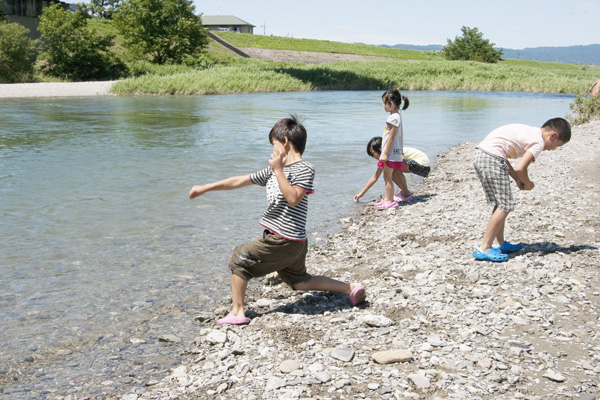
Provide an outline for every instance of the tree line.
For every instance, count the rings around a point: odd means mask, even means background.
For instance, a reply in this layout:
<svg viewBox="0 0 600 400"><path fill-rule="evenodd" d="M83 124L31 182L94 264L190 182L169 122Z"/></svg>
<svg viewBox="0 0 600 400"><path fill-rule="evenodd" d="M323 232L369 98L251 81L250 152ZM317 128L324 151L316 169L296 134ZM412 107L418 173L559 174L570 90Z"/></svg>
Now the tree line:
<svg viewBox="0 0 600 400"><path fill-rule="evenodd" d="M201 15L196 15L192 0L91 0L91 3L81 3L75 11L66 10L58 3L51 5L43 10L38 27L40 38L34 41L28 37L29 30L18 23L8 23L0 8L0 82L24 82L35 81L35 73L71 81L116 79L132 74L128 65L141 60L155 64L169 64L206 65L207 49L209 41L207 29L202 25ZM447 58L453 60L472 60L484 62L498 62L501 58L502 50L496 50L477 28L462 27L463 35L449 41L442 51ZM118 39L112 30L100 30L91 20L103 20L116 28Z"/></svg>
<svg viewBox="0 0 600 400"><path fill-rule="evenodd" d="M127 62L134 60L144 60L158 64L189 62L205 54L209 40L207 31L202 24L201 16L195 14L195 8L191 0L92 0L89 4L81 3L75 11L66 10L58 3L50 5L41 13L38 29L41 38L33 40L28 37L29 30L17 23L8 23L5 15L0 15L0 82L23 82L32 80L36 71L49 76L75 81L115 79L127 75ZM114 25L121 38L117 44L115 33L101 31L88 23L92 19L105 19Z"/></svg>

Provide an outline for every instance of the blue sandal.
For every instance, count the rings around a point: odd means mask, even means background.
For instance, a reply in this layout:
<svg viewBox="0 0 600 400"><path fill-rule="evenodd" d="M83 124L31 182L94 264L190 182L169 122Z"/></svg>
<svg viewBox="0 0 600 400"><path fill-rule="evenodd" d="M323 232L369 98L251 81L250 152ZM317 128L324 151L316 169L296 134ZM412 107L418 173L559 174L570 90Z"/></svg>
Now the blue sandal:
<svg viewBox="0 0 600 400"><path fill-rule="evenodd" d="M502 254L507 254L518 251L522 249L522 243L512 244L507 241L505 241L502 245L498 245L494 244L492 247L495 249L499 250Z"/></svg>
<svg viewBox="0 0 600 400"><path fill-rule="evenodd" d="M497 249L493 248L489 250L484 252L480 247L481 246L477 246L473 254L474 257L479 260L483 260L495 262L502 262L508 260L508 255L502 253Z"/></svg>

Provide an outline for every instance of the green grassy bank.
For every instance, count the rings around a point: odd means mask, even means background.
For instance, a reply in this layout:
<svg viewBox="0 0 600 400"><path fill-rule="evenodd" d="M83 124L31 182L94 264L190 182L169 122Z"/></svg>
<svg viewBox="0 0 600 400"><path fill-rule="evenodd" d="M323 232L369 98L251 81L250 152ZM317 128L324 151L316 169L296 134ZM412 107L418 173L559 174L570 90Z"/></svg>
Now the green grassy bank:
<svg viewBox="0 0 600 400"><path fill-rule="evenodd" d="M407 90L511 91L582 94L597 78L597 72L577 65L516 60L507 60L494 64L445 60L439 53L402 50L357 44L348 44L324 41L229 33L219 35L237 47L251 47L352 54L385 57L389 60L341 62L322 64L286 63L233 58L229 58L225 64L216 64L206 68L177 66L152 68L149 73L117 82L110 91L120 95L185 95L332 90L380 90L392 87Z"/></svg>

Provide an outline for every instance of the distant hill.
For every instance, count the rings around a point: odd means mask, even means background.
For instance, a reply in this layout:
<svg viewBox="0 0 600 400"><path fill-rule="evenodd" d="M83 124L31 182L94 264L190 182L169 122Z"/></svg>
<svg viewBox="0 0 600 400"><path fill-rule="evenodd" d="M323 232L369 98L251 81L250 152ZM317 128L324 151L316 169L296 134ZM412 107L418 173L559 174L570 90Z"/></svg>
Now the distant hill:
<svg viewBox="0 0 600 400"><path fill-rule="evenodd" d="M557 47L545 47L525 48L520 50L514 49L503 49L503 58L520 59L524 60L543 61L556 62L572 64L585 64L600 65L600 44L592 44L592 45ZM442 49L443 45L428 45L422 46L402 44L392 45L394 46L382 45L385 47L426 51L438 51Z"/></svg>

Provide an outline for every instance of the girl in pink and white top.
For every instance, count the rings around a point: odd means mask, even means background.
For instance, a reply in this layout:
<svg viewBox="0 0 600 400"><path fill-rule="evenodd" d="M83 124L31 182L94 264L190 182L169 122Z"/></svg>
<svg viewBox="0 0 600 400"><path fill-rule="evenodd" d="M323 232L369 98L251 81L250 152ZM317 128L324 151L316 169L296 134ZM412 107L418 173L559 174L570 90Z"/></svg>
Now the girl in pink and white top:
<svg viewBox="0 0 600 400"><path fill-rule="evenodd" d="M403 133L401 116L399 112L403 101L402 110L406 110L409 105L409 100L396 89L388 89L382 96L383 103L385 111L391 113L387 119L382 140L382 147L378 166L383 169L385 185L385 195L382 201L374 205L379 209L386 209L398 206L398 201L403 201L408 200L411 194L408 189L404 176L400 173L395 175L402 175L399 181L400 192L394 197L394 171L402 172L403 168Z"/></svg>

